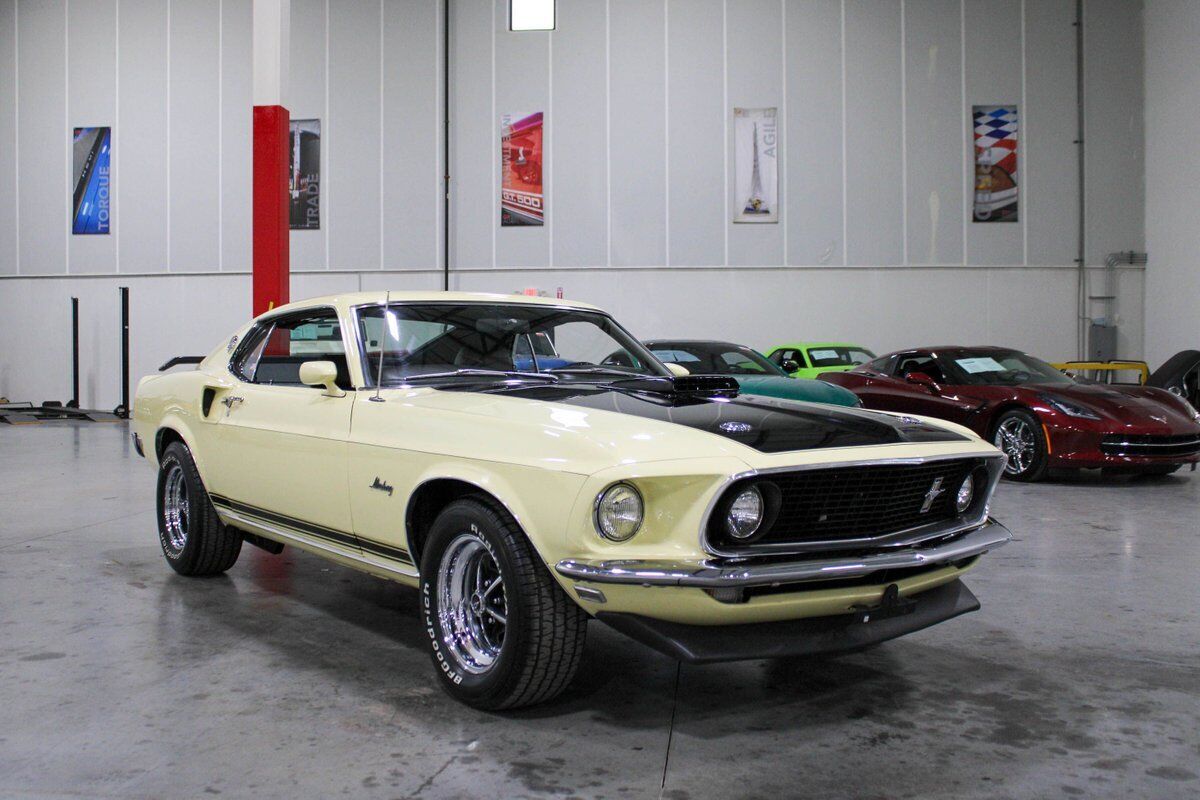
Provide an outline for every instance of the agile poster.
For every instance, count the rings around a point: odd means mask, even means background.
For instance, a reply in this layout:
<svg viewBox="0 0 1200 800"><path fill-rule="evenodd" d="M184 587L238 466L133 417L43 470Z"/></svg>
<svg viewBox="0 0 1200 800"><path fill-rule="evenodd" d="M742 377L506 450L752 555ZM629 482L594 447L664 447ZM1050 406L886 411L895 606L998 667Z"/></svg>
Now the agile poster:
<svg viewBox="0 0 1200 800"><path fill-rule="evenodd" d="M973 128L975 168L973 222L1018 222L1018 152L1019 132L1018 109L1015 105L998 106L973 106Z"/></svg>
<svg viewBox="0 0 1200 800"><path fill-rule="evenodd" d="M501 118L501 226L542 226L544 222L544 198L542 184L543 144L543 112L503 114Z"/></svg>
<svg viewBox="0 0 1200 800"><path fill-rule="evenodd" d="M72 213L72 233L82 235L106 235L110 233L112 223L111 127L82 127L73 129L73 171L74 183Z"/></svg>
<svg viewBox="0 0 1200 800"><path fill-rule="evenodd" d="M777 108L760 108L756 109L734 108L735 171L735 212L733 221L737 223L778 223L778 178L777 165L778 145Z"/></svg>
<svg viewBox="0 0 1200 800"><path fill-rule="evenodd" d="M290 120L289 136L290 152L289 172L290 216L290 228L294 230L320 229L320 119Z"/></svg>

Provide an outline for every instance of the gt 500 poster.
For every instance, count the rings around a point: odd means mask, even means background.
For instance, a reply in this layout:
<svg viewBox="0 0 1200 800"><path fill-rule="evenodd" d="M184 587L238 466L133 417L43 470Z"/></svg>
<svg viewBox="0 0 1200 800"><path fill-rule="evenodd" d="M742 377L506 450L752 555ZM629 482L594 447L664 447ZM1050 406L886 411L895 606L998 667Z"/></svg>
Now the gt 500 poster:
<svg viewBox="0 0 1200 800"><path fill-rule="evenodd" d="M543 142L543 112L528 113L511 113L501 116L501 226L541 226L544 222L544 198L542 186Z"/></svg>
<svg viewBox="0 0 1200 800"><path fill-rule="evenodd" d="M74 181L72 215L72 233L84 235L106 235L110 233L112 222L111 206L112 184L110 155L111 143L111 127L82 127L73 129L73 173Z"/></svg>
<svg viewBox="0 0 1200 800"><path fill-rule="evenodd" d="M975 170L973 220L977 222L1018 222L1018 108L1014 105L1000 106L973 106L973 128Z"/></svg>

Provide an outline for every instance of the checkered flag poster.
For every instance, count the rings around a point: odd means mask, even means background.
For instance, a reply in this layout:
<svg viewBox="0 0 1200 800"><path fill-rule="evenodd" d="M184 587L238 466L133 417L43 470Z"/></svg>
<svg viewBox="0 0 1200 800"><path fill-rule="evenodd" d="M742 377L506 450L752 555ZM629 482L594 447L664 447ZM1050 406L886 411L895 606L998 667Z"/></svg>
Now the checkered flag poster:
<svg viewBox="0 0 1200 800"><path fill-rule="evenodd" d="M1018 109L1015 105L997 106L973 106L973 135L975 164L973 222L1018 222L1018 152L1019 132Z"/></svg>

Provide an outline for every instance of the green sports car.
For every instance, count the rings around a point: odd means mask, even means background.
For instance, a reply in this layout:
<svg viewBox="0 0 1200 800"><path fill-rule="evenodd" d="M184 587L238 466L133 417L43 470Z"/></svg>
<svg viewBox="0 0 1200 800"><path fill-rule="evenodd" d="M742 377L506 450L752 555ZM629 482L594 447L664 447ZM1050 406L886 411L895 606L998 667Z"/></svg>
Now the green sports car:
<svg viewBox="0 0 1200 800"><path fill-rule="evenodd" d="M682 366L692 374L719 374L734 377L738 382L743 393L785 399L845 406L860 406L860 401L852 392L819 380L797 380L789 376L757 351L742 345L717 341L683 340L652 340L644 343L661 362Z"/></svg>
<svg viewBox="0 0 1200 800"><path fill-rule="evenodd" d="M768 352L767 357L771 362L793 378L816 378L819 374L827 372L847 371L873 360L876 356L872 351L858 345L846 343L831 343L801 342L776 346Z"/></svg>

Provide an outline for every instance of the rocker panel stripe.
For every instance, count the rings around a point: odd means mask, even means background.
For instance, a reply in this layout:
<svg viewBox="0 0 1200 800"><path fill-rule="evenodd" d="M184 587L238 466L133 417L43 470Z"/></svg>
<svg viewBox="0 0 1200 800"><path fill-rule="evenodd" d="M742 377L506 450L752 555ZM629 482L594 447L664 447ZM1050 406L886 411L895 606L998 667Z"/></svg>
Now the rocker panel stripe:
<svg viewBox="0 0 1200 800"><path fill-rule="evenodd" d="M226 498L218 495L209 494L214 506L228 510L265 522L281 525L290 529L347 547L360 548L373 554L382 556L413 565L412 558L407 551L390 545L359 537L349 533L333 529Z"/></svg>

